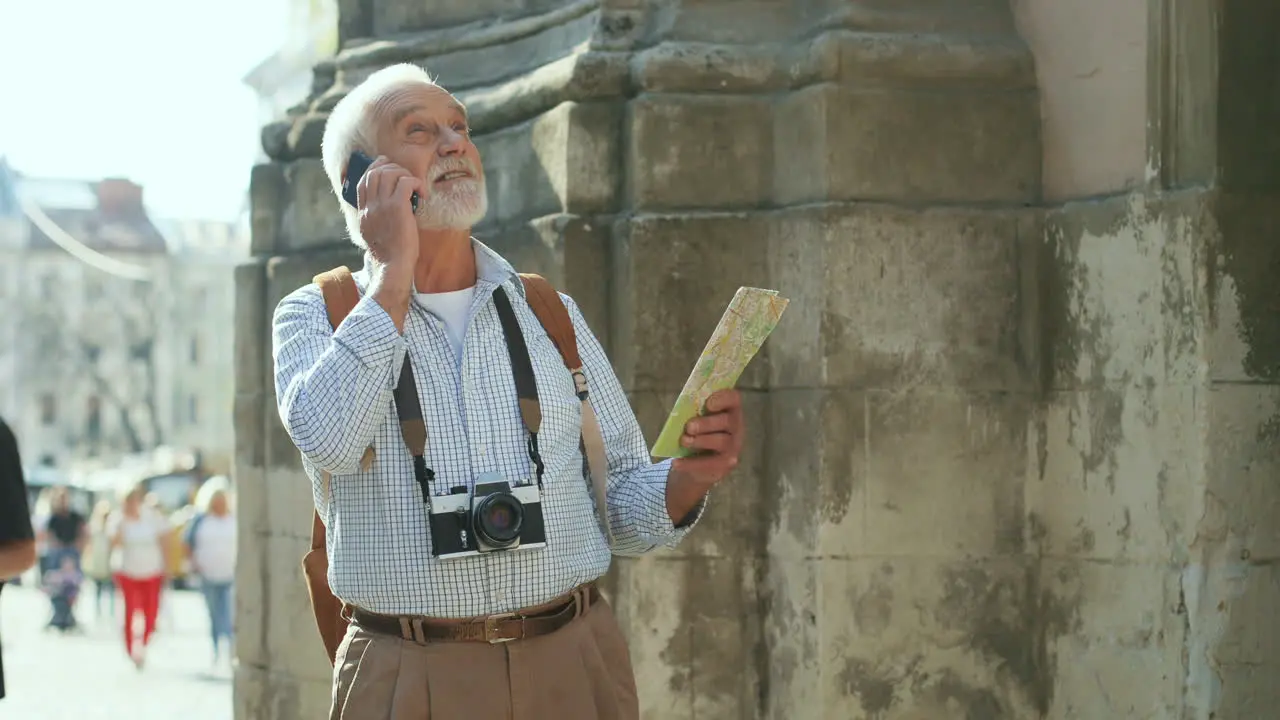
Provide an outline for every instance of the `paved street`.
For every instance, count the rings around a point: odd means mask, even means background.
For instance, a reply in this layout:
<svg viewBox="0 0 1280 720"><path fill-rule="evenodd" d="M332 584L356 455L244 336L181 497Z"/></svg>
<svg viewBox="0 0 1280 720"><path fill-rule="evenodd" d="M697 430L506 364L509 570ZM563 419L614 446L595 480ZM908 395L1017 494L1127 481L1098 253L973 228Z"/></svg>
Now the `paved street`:
<svg viewBox="0 0 1280 720"><path fill-rule="evenodd" d="M48 617L47 597L27 587L5 587L0 597L0 633L3 643L8 698L0 702L0 718L18 720L228 720L232 717L231 670L225 659L219 667L213 666L202 599L197 592L167 592L163 601L171 604L163 612L143 670L136 669L124 654L122 635L114 619L94 621L92 589L87 584L76 613L85 628L81 635L63 635L42 629Z"/></svg>

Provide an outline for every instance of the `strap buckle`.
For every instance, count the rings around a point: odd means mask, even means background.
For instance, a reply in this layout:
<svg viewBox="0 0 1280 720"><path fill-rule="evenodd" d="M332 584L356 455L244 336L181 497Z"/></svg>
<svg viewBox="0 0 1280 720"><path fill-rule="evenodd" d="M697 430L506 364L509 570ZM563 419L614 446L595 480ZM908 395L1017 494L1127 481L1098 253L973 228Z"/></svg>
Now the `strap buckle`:
<svg viewBox="0 0 1280 720"><path fill-rule="evenodd" d="M483 619L484 635L485 641L491 644L498 644L523 639L525 635L525 617L515 613L502 613L488 616ZM500 627L499 623L512 619L519 620L520 633L518 637L502 637L498 633Z"/></svg>

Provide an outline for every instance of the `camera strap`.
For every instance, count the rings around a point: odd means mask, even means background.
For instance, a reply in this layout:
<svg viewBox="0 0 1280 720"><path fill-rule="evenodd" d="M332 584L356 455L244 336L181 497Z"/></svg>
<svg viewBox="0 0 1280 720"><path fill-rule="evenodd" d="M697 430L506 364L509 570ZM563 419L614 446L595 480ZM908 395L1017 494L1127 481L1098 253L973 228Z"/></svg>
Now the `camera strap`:
<svg viewBox="0 0 1280 720"><path fill-rule="evenodd" d="M528 433L527 450L535 469L537 486L542 488L545 465L540 455L537 434L540 429L541 413L536 381L526 342L505 290L498 286L493 295L510 358L522 421ZM410 358L406 353L397 384L393 391L394 401L404 440L412 455L415 478L423 493L424 501L430 503L430 489L435 480L435 473L426 463L427 430Z"/></svg>
<svg viewBox="0 0 1280 720"><path fill-rule="evenodd" d="M538 434L542 417L535 376L525 339L509 300L503 288L499 286L492 294L507 346L519 403L520 413L528 434L528 454L535 467L537 485L541 491L545 467L538 448Z"/></svg>

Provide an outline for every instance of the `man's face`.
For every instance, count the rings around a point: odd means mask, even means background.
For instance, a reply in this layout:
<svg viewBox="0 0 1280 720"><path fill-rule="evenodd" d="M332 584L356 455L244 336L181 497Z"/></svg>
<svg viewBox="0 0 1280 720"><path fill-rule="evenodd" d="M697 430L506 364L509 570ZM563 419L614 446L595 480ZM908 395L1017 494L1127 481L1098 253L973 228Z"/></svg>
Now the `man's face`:
<svg viewBox="0 0 1280 720"><path fill-rule="evenodd" d="M424 181L427 188L418 217L419 226L425 229L468 229L481 220L488 208L483 170L478 151L471 140L465 110L455 98L441 88L425 84L412 84L391 91L374 107L378 152Z"/></svg>

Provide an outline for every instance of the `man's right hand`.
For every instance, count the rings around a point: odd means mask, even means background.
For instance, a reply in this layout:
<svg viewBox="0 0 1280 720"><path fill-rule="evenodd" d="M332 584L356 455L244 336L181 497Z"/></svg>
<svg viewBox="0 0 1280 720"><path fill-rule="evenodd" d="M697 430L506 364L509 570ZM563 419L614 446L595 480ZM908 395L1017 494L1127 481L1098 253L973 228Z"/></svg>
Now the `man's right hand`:
<svg viewBox="0 0 1280 720"><path fill-rule="evenodd" d="M360 231L375 259L387 266L406 266L411 268L416 264L419 246L417 225L410 198L415 191L424 196L426 189L424 183L402 167L391 162L384 156L379 156L371 165L357 185L357 201L360 214Z"/></svg>
<svg viewBox="0 0 1280 720"><path fill-rule="evenodd" d="M360 232L377 264L373 269L371 295L388 313L402 332L412 288L413 274L418 257L419 243L417 222L412 210L411 195L418 191L421 200L426 194L425 184L402 167L391 162L384 156L378 156L357 185L357 200L360 217Z"/></svg>

